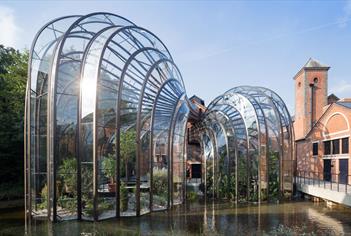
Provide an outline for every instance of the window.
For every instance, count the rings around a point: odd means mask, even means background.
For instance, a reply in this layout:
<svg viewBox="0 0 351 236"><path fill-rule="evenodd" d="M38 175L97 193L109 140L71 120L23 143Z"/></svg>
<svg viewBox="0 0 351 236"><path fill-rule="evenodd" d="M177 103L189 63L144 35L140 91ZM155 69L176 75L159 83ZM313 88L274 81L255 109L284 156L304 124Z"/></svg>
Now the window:
<svg viewBox="0 0 351 236"><path fill-rule="evenodd" d="M324 155L330 155L331 153L331 141L324 141Z"/></svg>
<svg viewBox="0 0 351 236"><path fill-rule="evenodd" d="M346 154L349 153L349 139L348 137L346 138L342 138L342 154Z"/></svg>
<svg viewBox="0 0 351 236"><path fill-rule="evenodd" d="M317 156L318 154L318 143L313 143L313 156Z"/></svg>
<svg viewBox="0 0 351 236"><path fill-rule="evenodd" d="M340 154L340 140L338 139L334 139L336 140L332 140L332 154Z"/></svg>
<svg viewBox="0 0 351 236"><path fill-rule="evenodd" d="M318 82L318 78L314 78L314 84L317 84Z"/></svg>

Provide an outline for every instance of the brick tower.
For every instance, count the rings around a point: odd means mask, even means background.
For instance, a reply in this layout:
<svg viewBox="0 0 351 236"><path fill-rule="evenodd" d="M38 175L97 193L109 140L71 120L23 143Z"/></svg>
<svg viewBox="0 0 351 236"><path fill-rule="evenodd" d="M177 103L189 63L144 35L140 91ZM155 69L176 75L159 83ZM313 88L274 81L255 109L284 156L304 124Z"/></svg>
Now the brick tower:
<svg viewBox="0 0 351 236"><path fill-rule="evenodd" d="M327 105L328 75L328 71L330 67L322 64L316 60L310 58L308 61L294 77L295 83L295 123L294 121L295 136L296 140L304 138L311 129L314 124L320 117L323 113L323 107Z"/></svg>

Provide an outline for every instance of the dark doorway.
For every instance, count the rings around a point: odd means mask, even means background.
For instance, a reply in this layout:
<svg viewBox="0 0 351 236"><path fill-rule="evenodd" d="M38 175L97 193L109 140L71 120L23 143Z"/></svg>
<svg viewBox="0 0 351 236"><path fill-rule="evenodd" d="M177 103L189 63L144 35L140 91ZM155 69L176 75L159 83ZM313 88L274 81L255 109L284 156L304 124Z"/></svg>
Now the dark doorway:
<svg viewBox="0 0 351 236"><path fill-rule="evenodd" d="M331 160L329 159L325 159L327 160L324 160L323 170L324 176L324 181L331 181Z"/></svg>
<svg viewBox="0 0 351 236"><path fill-rule="evenodd" d="M348 182L348 159L339 159L339 182L342 184L347 184Z"/></svg>
<svg viewBox="0 0 351 236"><path fill-rule="evenodd" d="M192 164L192 178L201 178L201 164Z"/></svg>

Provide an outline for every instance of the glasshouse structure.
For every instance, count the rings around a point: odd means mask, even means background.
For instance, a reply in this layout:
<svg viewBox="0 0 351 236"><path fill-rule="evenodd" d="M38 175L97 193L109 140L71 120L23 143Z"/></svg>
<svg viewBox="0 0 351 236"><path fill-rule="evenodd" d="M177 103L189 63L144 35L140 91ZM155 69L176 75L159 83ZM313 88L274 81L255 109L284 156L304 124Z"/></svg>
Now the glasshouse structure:
<svg viewBox="0 0 351 236"><path fill-rule="evenodd" d="M236 87L215 99L205 110L201 110L187 95L181 74L165 45L151 32L122 17L109 13L93 13L85 16L76 15L64 17L53 20L40 29L33 42L30 52L25 114L25 205L27 218L48 218L53 221L72 219L99 220L113 217L138 216L154 211L168 209L186 200L187 169L187 149L190 142L197 142L202 149L198 156L202 161L202 190L206 197L228 199L236 201L262 201L287 197L292 194L294 162L293 131L291 119L284 103L276 93L262 87Z"/></svg>
<svg viewBox="0 0 351 236"><path fill-rule="evenodd" d="M272 201L291 197L293 190L294 150L292 121L288 111L283 101L277 94L270 90L262 87L240 86L229 90L211 102L201 120L193 125L189 136L190 140L197 140L201 145L203 164L203 174L204 191L206 195L216 198L232 199L238 202L247 201L255 202L268 200Z"/></svg>

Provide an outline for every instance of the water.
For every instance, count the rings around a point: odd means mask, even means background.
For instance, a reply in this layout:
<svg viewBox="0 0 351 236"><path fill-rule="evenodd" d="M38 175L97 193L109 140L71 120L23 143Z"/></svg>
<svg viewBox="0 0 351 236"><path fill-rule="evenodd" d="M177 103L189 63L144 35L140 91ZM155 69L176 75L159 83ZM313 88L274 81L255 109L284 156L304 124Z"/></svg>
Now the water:
<svg viewBox="0 0 351 236"><path fill-rule="evenodd" d="M201 234L208 235L254 235L271 234L286 235L290 232L290 235L299 235L305 233L309 235L351 235L351 208L337 207L329 208L323 203L315 203L304 201L292 202L276 204L246 205L238 205L227 203L194 203L181 205L172 210L168 211L157 212L137 218L112 219L99 222L89 222L69 221L52 224L46 221L34 221L28 228L28 235L56 235L60 236L73 235L189 235L197 235ZM13 209L0 212L0 235L20 235L24 234L25 229L22 209Z"/></svg>

